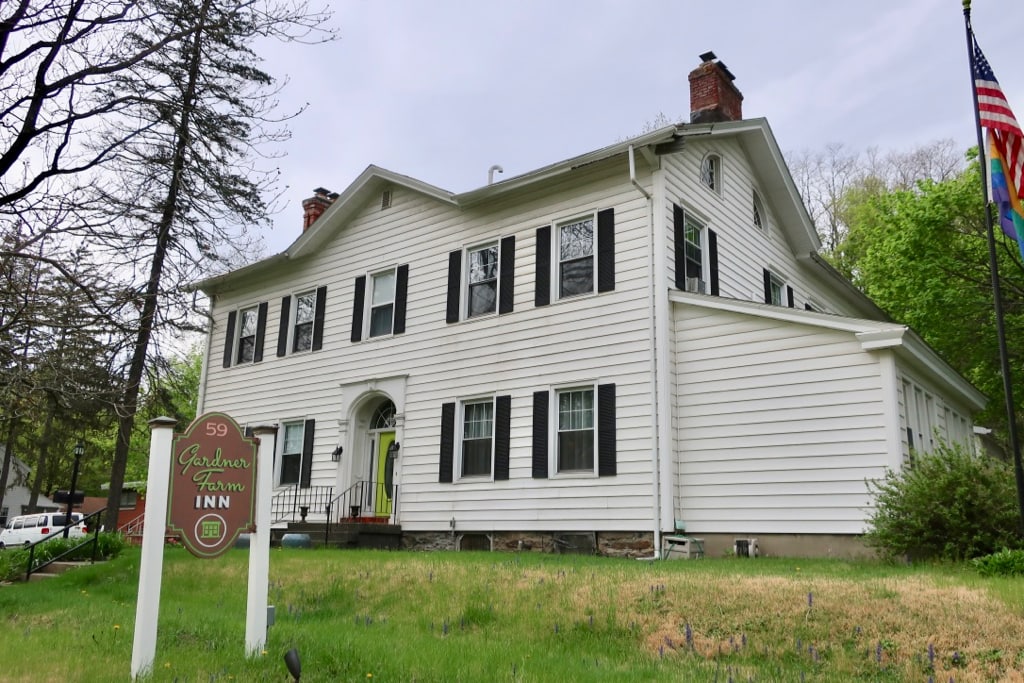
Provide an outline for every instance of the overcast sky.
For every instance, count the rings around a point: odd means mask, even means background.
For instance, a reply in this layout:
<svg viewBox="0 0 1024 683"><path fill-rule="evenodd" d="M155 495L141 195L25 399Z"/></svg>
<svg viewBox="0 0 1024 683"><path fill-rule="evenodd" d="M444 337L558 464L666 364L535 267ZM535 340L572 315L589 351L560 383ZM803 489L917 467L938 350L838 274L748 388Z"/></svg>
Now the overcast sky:
<svg viewBox="0 0 1024 683"><path fill-rule="evenodd" d="M269 254L284 250L301 232L301 202L318 185L339 193L372 163L457 193L485 185L491 164L504 166L498 181L608 145L638 133L661 113L674 120L689 120L688 73L700 63L698 55L711 49L736 77L745 117L766 117L784 152L822 149L829 143L841 143L849 150L904 150L947 137L965 149L976 141L961 0L703 0L373 0L332 1L340 39L327 45L260 48L271 74L291 79L280 97L283 110L307 102L309 108L291 124L292 137L279 164L286 189L272 228L263 233ZM1019 119L1024 118L1024 0L973 0L972 21L976 35Z"/></svg>

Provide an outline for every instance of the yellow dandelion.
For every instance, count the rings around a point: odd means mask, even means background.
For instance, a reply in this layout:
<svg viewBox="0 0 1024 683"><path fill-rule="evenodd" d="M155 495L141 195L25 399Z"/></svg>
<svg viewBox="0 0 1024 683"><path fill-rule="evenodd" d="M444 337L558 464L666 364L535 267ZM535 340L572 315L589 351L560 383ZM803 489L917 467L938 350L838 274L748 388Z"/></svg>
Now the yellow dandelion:
<svg viewBox="0 0 1024 683"><path fill-rule="evenodd" d="M261 651L261 655L265 655L264 656L268 654L268 651L264 649L264 650Z"/></svg>
<svg viewBox="0 0 1024 683"><path fill-rule="evenodd" d="M169 669L171 667L171 663L170 662L166 662L164 665L164 667Z"/></svg>
<svg viewBox="0 0 1024 683"><path fill-rule="evenodd" d="M372 678L373 676L373 674L371 673L367 673L366 677L368 678Z"/></svg>
<svg viewBox="0 0 1024 683"><path fill-rule="evenodd" d="M119 624L116 624L113 626L114 630L119 630L121 628Z"/></svg>

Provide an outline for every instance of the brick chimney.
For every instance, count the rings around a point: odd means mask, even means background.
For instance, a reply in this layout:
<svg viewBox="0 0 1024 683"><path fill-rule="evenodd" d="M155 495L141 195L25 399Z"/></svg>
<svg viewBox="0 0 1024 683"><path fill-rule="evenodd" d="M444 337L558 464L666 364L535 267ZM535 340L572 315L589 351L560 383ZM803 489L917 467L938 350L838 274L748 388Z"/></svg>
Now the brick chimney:
<svg viewBox="0 0 1024 683"><path fill-rule="evenodd" d="M733 83L735 77L722 62L718 61L715 54L710 51L700 55L702 63L689 74L690 92L691 123L706 123L738 120L742 119L742 104L743 96Z"/></svg>
<svg viewBox="0 0 1024 683"><path fill-rule="evenodd" d="M314 196L310 198L303 200L302 207L304 212L303 233L321 216L334 201L338 197L337 193L330 192L324 188L321 187L314 189Z"/></svg>

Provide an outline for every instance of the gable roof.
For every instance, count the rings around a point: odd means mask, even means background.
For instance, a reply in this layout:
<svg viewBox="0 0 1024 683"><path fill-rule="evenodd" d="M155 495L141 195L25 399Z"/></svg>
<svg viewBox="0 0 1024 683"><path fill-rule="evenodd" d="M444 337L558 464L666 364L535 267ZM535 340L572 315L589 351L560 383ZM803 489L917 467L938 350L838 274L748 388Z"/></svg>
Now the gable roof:
<svg viewBox="0 0 1024 683"><path fill-rule="evenodd" d="M545 182L584 166L630 152L631 148L640 150L649 157L677 152L691 139L723 136L736 139L748 156L755 174L760 180L765 200L781 196L782 200L772 199L771 205L786 240L798 258L814 267L824 267L821 260L807 257L817 254L820 244L813 222L806 210L767 120L762 118L712 123L669 125L602 148L459 194L455 194L411 177L373 165L368 166L337 198L318 220L283 252L227 273L202 280L191 287L211 294L221 291L242 280L319 251L371 197L392 186L404 187L454 207L463 208L478 205L517 190ZM847 283L847 294L865 314L884 314L864 295Z"/></svg>

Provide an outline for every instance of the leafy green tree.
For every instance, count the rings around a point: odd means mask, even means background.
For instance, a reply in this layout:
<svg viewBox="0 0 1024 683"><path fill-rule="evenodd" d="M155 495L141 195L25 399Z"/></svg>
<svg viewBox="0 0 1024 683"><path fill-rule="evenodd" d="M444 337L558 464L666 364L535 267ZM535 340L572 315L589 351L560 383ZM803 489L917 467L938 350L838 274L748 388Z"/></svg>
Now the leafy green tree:
<svg viewBox="0 0 1024 683"><path fill-rule="evenodd" d="M876 506L869 520L869 529L864 540L886 557L905 556L915 559L940 559L960 561L989 554L1004 548L1020 547L1021 540L1017 533L1018 516L1013 475L1008 464L1000 460L966 453L961 448L941 444L933 453L917 455L912 465L897 472L889 471L883 480L868 482L876 498Z"/></svg>

